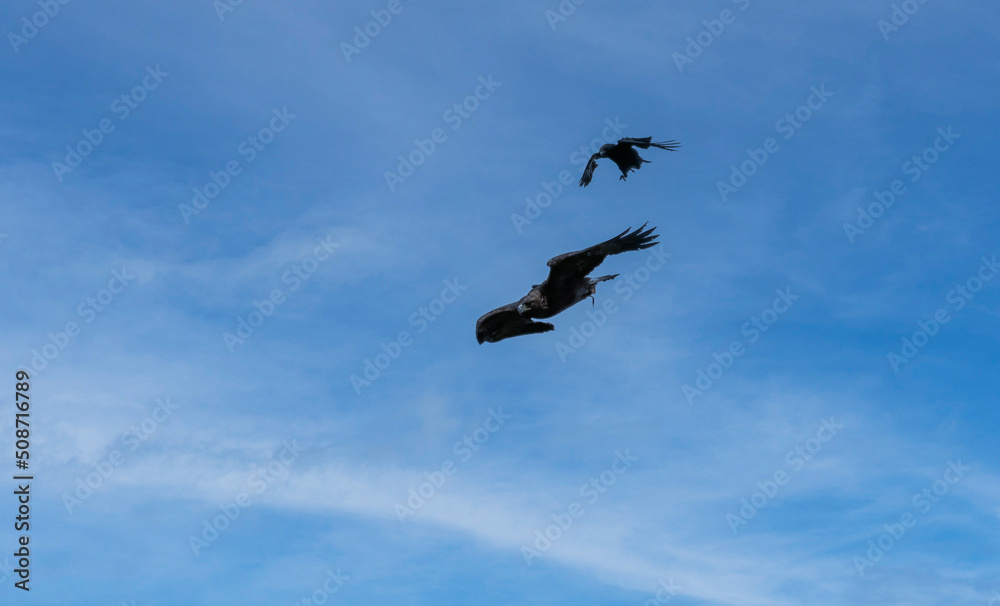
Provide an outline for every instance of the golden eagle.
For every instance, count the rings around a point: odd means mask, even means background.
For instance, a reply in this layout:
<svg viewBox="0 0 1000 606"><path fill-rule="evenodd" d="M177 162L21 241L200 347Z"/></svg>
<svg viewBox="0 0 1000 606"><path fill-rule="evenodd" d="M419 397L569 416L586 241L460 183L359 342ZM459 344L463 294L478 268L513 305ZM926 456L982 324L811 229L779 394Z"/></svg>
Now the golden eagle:
<svg viewBox="0 0 1000 606"><path fill-rule="evenodd" d="M653 147L670 151L675 151L680 147L680 143L676 141L652 142L652 137L645 138L622 138L615 144L606 144L601 147L598 152L592 155L579 182L580 187L585 187L591 182L593 173L597 166L597 160L601 158L609 158L618 166L622 173L619 180L626 180L628 173L633 170L638 170L643 163L650 162L640 157L635 148L646 149Z"/></svg>
<svg viewBox="0 0 1000 606"><path fill-rule="evenodd" d="M635 251L655 246L658 235L651 235L655 228L644 230L646 223L633 232L630 228L613 238L584 250L562 254L551 259L547 264L550 269L548 278L540 284L533 286L530 292L519 300L489 312L478 319L476 326L476 336L479 343L496 342L515 336L548 332L555 329L550 323L532 321L536 318L550 318L589 297L593 299L598 283L616 278L618 274L589 279L588 274L600 265L608 255L613 255L628 251Z"/></svg>

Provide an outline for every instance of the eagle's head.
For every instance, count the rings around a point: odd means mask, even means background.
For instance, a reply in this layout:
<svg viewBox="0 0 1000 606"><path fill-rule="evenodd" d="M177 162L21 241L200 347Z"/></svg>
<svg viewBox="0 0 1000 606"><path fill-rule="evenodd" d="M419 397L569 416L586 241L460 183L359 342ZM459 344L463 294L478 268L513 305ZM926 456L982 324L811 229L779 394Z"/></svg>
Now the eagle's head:
<svg viewBox="0 0 1000 606"><path fill-rule="evenodd" d="M601 146L598 152L598 155L603 158L607 157L608 153L615 145L609 144L605 144Z"/></svg>
<svg viewBox="0 0 1000 606"><path fill-rule="evenodd" d="M543 306L540 295L537 290L534 289L519 301L517 307L517 311L521 316L530 317L534 311L541 310Z"/></svg>

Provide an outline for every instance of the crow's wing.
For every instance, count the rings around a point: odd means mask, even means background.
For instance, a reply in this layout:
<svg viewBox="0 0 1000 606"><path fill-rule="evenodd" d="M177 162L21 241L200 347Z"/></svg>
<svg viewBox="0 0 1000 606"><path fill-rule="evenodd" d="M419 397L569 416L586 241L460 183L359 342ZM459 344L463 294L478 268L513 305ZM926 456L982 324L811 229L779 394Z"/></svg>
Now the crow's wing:
<svg viewBox="0 0 1000 606"><path fill-rule="evenodd" d="M579 182L580 187L586 187L591 182L594 171L597 166L597 161L600 156L595 153L591 157L586 166L583 174Z"/></svg>
<svg viewBox="0 0 1000 606"><path fill-rule="evenodd" d="M681 147L681 144L677 141L653 142L651 137L647 137L643 138L623 138L618 141L618 145L629 145L645 149L653 147L670 151L675 151Z"/></svg>
<svg viewBox="0 0 1000 606"><path fill-rule="evenodd" d="M562 254L549 260L547 264L551 269L547 281L547 287L555 286L571 279L584 277L600 265L607 256L629 251L639 250L651 247L659 243L654 241L659 235L651 235L655 228L651 228L645 231L646 223L632 232L630 228L615 237L604 242L580 251Z"/></svg>
<svg viewBox="0 0 1000 606"><path fill-rule="evenodd" d="M489 341L494 342L515 336L542 333L554 330L554 326L550 323L536 322L524 317L517 312L517 302L500 307L487 313L477 319L476 330L477 339L480 344L487 340L487 336L493 336Z"/></svg>

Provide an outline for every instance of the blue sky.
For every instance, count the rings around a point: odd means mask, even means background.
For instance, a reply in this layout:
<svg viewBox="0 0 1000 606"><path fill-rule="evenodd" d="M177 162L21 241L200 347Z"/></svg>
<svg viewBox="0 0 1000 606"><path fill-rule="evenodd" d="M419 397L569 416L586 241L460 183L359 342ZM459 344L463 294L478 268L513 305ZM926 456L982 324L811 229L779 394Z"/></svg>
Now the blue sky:
<svg viewBox="0 0 1000 606"><path fill-rule="evenodd" d="M15 531L4 522L1 601L22 604L374 604L982 604L1000 603L1000 451L997 447L1000 332L996 190L997 15L978 4L718 1L698 4L527 3L243 2L49 3L20 0L3 4L0 116L0 270L4 284L2 367L32 370L31 592L13 588ZM555 332L479 346L473 333L476 317L520 297L546 276L548 258L596 243L648 221L661 236L658 249L610 257L598 271L622 276L554 320ZM575 186L590 148L623 136L681 140L680 152L643 151L651 163L622 183L606 160L587 189ZM13 407L9 399L0 418L0 452L14 451ZM7 479L2 516L15 516L14 484Z"/></svg>

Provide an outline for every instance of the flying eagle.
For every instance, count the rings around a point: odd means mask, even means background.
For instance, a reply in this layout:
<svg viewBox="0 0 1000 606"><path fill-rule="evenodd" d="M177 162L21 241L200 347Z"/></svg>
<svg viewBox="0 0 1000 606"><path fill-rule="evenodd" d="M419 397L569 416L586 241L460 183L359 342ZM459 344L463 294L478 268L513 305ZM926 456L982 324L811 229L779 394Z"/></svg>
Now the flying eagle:
<svg viewBox="0 0 1000 606"><path fill-rule="evenodd" d="M608 255L613 255L628 251L635 251L655 246L658 235L651 235L655 228L644 231L645 224L633 232L630 228L613 238L584 250L562 254L548 261L549 275L545 281L532 287L531 291L519 300L489 312L478 319L476 326L476 336L479 343L496 342L515 336L548 332L555 329L550 323L532 321L537 318L550 318L589 297L593 300L597 284L615 278L618 274L589 279L588 274L600 265Z"/></svg>
<svg viewBox="0 0 1000 606"><path fill-rule="evenodd" d="M640 157L635 148L646 149L653 147L670 151L675 151L680 147L680 143L676 141L652 142L652 136L643 138L622 138L615 144L606 144L601 147L598 152L592 155L579 182L580 187L585 187L592 181L593 173L597 166L597 160L601 158L609 158L618 166L622 173L619 180L626 180L628 173L633 170L638 170L643 163L650 162Z"/></svg>

